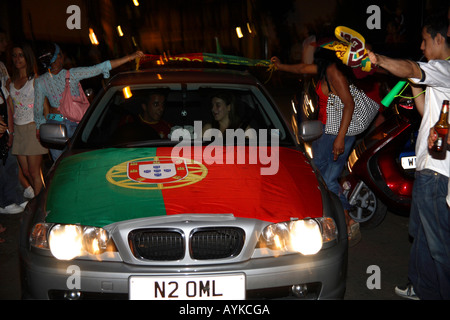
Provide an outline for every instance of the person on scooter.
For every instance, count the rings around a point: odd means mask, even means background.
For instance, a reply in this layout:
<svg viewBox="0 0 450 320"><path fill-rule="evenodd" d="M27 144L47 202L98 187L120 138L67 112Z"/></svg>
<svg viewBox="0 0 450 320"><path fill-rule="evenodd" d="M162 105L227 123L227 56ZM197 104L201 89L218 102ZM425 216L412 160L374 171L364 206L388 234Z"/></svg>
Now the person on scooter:
<svg viewBox="0 0 450 320"><path fill-rule="evenodd" d="M429 17L422 30L422 40L421 49L428 62L416 62L409 60L395 59L369 52L371 63L385 69L397 77L410 79L413 84L426 86L425 96L421 95L416 103L418 110L422 115L422 119L416 145L417 166L412 198L409 232L414 239L411 250L408 273L409 283L404 287L396 287L395 292L404 297L415 299L450 299L450 216L446 200L450 171L450 152L447 152L446 160L437 160L431 157L428 151L428 138L430 129L438 120L443 100L448 100L450 96L450 47L448 34L449 22L446 15Z"/></svg>
<svg viewBox="0 0 450 320"><path fill-rule="evenodd" d="M349 80L352 76L351 70L340 61L332 51L325 49L317 48L314 58L314 64L305 64L303 63L290 65L281 63L277 57L272 57L271 61L278 70L299 74L317 74L319 79L316 88L319 103L319 120L325 125L327 121L327 107L328 97L332 92L339 97L344 105L342 116L340 123L338 135L324 134L312 143L312 147L314 156L313 161L318 168L330 191L339 196L345 212L348 230L349 246L354 246L361 240L361 233L359 227L359 223L353 220L348 213L351 206L346 198L343 194L338 180L343 170L355 140L355 136L346 135L350 124L355 106L355 103L349 89Z"/></svg>

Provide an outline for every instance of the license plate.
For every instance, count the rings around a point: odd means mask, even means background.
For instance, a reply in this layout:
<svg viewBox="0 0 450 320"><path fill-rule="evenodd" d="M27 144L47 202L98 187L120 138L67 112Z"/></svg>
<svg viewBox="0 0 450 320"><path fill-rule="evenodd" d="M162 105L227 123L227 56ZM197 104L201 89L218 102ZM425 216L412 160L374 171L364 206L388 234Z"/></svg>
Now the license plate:
<svg viewBox="0 0 450 320"><path fill-rule="evenodd" d="M245 274L227 274L225 275L167 276L131 276L129 279L129 298L132 300L230 300L241 300L245 299Z"/></svg>
<svg viewBox="0 0 450 320"><path fill-rule="evenodd" d="M402 157L401 160L401 164L404 169L415 169L416 167L416 156L411 156L407 157Z"/></svg>

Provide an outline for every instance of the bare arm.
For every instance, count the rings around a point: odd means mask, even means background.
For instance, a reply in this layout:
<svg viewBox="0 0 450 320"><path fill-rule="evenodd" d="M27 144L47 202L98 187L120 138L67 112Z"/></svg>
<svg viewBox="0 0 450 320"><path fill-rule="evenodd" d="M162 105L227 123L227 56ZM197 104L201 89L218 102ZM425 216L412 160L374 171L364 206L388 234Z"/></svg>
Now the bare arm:
<svg viewBox="0 0 450 320"><path fill-rule="evenodd" d="M113 60L110 61L112 70L113 69L116 68L124 64L137 58L140 58L144 56L143 52L139 51L135 52L135 53Z"/></svg>
<svg viewBox="0 0 450 320"><path fill-rule="evenodd" d="M401 78L418 78L418 79L422 78L422 73L419 66L416 62L409 60L399 59L395 59L373 53L373 52L369 51L369 58L372 63L381 67L388 71L394 75Z"/></svg>
<svg viewBox="0 0 450 320"><path fill-rule="evenodd" d="M293 73L298 74L316 74L317 72L317 65L313 64L304 64L304 63L288 65L290 64L282 64L279 59L279 58L275 57L271 57L271 61L275 66L279 70Z"/></svg>
<svg viewBox="0 0 450 320"><path fill-rule="evenodd" d="M355 104L352 96L349 89L349 84L345 76L339 71L337 67L333 64L327 68L327 76L330 83L333 89L335 94L339 96L341 100L344 105L342 117L340 126L337 137L334 142L333 147L334 160L337 160L338 156L344 152L345 148L345 142L344 140L353 115Z"/></svg>
<svg viewBox="0 0 450 320"><path fill-rule="evenodd" d="M425 100L425 95L420 93L423 91L423 88L419 86L411 84L411 88L413 96L417 98L414 98L414 102L417 110L421 116L423 116Z"/></svg>

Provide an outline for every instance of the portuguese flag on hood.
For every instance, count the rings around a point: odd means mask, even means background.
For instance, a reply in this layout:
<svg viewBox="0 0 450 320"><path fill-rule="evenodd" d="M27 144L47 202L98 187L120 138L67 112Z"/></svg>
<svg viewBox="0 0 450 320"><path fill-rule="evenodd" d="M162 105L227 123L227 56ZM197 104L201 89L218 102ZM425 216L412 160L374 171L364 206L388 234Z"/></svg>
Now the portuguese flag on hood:
<svg viewBox="0 0 450 320"><path fill-rule="evenodd" d="M269 222L289 221L291 218L322 217L322 200L315 175L302 153L288 148L278 148L277 166L276 174L262 175L261 169L269 165L260 163L254 164L249 162L249 147L223 148L224 158L233 154L235 161L239 152L244 152L247 160L244 164L230 164L224 160L222 164L203 158L196 162L194 155L201 154L206 146L192 152L193 157L171 157L172 147L161 148L104 149L73 155L61 161L49 186L46 208L48 222L88 225L100 227L121 221L140 218L179 214L232 214L237 217L260 219Z"/></svg>

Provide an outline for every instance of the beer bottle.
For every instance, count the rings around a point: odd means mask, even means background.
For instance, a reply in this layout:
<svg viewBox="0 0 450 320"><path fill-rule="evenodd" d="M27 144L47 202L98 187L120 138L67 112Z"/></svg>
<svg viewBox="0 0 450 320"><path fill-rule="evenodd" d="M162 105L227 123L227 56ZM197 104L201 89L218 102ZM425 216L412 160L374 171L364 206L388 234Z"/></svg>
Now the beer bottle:
<svg viewBox="0 0 450 320"><path fill-rule="evenodd" d="M434 130L436 131L437 137L432 148L430 152L433 158L437 159L442 160L446 158L447 148L447 140L449 128L448 118L449 106L449 100L444 100L443 102L439 120L435 123Z"/></svg>

